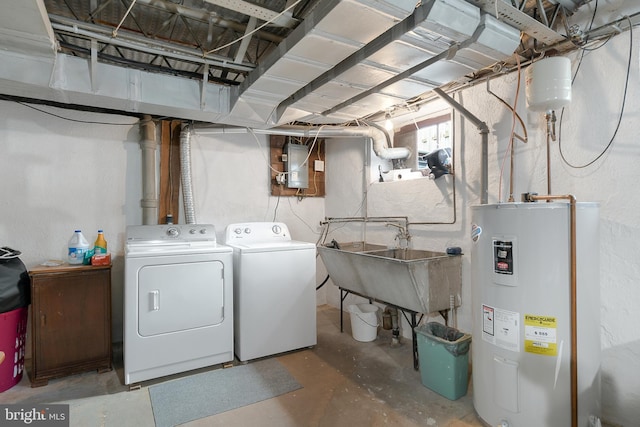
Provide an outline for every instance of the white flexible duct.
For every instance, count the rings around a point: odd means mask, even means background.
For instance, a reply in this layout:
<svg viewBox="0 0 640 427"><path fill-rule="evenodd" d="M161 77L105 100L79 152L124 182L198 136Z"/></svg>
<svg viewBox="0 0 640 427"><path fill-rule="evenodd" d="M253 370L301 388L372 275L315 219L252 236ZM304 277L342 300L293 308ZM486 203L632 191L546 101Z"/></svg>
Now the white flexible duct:
<svg viewBox="0 0 640 427"><path fill-rule="evenodd" d="M150 115L145 115L140 123L141 136L140 145L142 152L142 197L141 201L143 225L153 225L157 224L157 213L158 203L156 191L156 151L157 147L155 129L155 124Z"/></svg>
<svg viewBox="0 0 640 427"><path fill-rule="evenodd" d="M285 125L268 129L252 129L251 131L256 134L276 135L295 136L308 138L321 137L325 138L338 137L359 137L372 139L374 152L379 157L386 160L404 159L410 156L411 152L409 148L405 147L391 147L390 138L387 132L377 125L373 124L368 124L368 126L325 126L315 127L291 125ZM245 133L249 132L247 128L233 127L217 127L200 125L200 126L195 125L193 129L197 134L207 135L205 134Z"/></svg>
<svg viewBox="0 0 640 427"><path fill-rule="evenodd" d="M180 138L180 159L181 181L186 224L197 224L196 220L194 204L192 179L191 166L191 127L188 125L184 125L181 131Z"/></svg>

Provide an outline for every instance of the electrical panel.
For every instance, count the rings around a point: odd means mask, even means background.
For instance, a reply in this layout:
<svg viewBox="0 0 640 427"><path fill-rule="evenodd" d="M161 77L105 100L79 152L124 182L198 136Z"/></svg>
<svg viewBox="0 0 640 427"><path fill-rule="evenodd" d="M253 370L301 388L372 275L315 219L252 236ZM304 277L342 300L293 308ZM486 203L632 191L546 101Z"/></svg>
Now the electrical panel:
<svg viewBox="0 0 640 427"><path fill-rule="evenodd" d="M282 156L286 174L286 182L288 188L308 188L309 185L308 160L309 151L307 146L300 144L286 143L283 148L283 152Z"/></svg>

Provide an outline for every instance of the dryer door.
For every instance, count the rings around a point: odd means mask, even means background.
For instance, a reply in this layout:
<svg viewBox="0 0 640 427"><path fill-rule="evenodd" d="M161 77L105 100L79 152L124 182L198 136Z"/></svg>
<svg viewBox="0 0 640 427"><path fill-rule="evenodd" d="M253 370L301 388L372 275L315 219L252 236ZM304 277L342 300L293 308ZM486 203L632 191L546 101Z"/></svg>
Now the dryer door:
<svg viewBox="0 0 640 427"><path fill-rule="evenodd" d="M150 336L218 325L224 320L223 262L216 260L199 262L190 262L144 266L138 270L138 333L142 336Z"/></svg>

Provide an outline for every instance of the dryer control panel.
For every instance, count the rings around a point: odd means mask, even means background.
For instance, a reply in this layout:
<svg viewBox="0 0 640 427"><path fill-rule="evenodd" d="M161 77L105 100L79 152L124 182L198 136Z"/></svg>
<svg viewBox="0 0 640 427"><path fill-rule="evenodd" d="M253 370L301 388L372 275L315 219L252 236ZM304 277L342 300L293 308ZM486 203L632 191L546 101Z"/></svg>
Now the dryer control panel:
<svg viewBox="0 0 640 427"><path fill-rule="evenodd" d="M214 226L210 224L166 224L164 225L153 225L131 226L127 226L127 244L158 242L168 243L171 242L203 242L216 243L216 234Z"/></svg>
<svg viewBox="0 0 640 427"><path fill-rule="evenodd" d="M241 223L231 224L226 227L225 238L225 243L240 243L244 244L249 243L261 243L291 241L291 237L288 228L285 223L277 222L250 222L248 223Z"/></svg>

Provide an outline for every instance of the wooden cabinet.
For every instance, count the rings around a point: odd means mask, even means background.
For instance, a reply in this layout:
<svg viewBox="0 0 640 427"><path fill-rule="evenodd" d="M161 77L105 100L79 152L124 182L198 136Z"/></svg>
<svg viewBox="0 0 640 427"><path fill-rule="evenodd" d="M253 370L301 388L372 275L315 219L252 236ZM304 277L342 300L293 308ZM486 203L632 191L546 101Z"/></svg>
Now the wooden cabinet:
<svg viewBox="0 0 640 427"><path fill-rule="evenodd" d="M31 379L32 387L46 385L49 379L95 369L102 372L111 370L111 266L62 265L55 267L36 267L29 272L31 279L31 305L32 368Z"/></svg>

